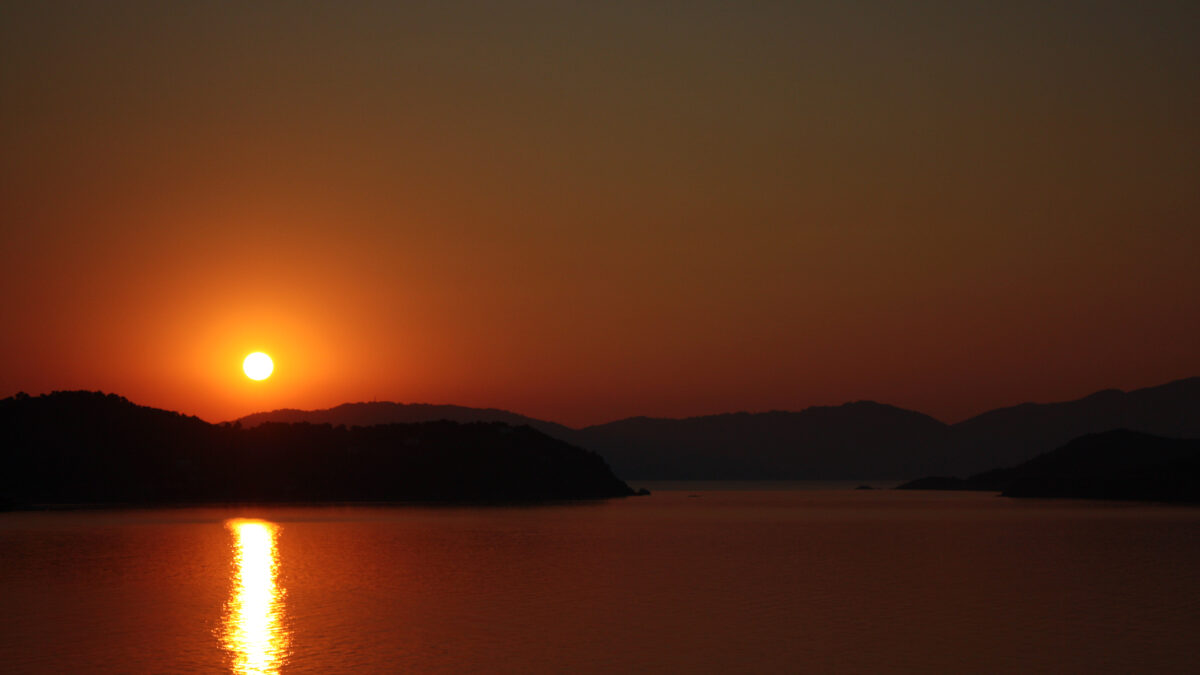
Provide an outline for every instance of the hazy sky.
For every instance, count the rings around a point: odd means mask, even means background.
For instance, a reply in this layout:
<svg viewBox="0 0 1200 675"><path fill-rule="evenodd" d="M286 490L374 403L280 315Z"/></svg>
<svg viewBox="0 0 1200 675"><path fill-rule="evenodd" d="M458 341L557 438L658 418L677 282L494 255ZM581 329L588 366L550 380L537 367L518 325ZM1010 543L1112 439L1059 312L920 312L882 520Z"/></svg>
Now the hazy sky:
<svg viewBox="0 0 1200 675"><path fill-rule="evenodd" d="M322 407L371 398L498 407L577 425L632 415L681 416L733 410L793 409L865 398L915 408L951 422L1000 404L1076 397L1104 387L1139 388L1200 372L1200 2L1170 2L448 2L3 2L0 19L0 395L74 388L100 389L216 421L275 407ZM257 384L240 374L241 357L259 348L276 358L276 375Z"/></svg>

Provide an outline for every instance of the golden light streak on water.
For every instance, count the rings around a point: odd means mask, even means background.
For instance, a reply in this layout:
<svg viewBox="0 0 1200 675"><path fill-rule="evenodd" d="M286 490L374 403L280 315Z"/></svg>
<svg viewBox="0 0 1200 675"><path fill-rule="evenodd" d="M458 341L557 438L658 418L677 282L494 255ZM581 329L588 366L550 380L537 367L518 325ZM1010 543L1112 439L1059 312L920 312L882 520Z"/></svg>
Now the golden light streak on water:
<svg viewBox="0 0 1200 675"><path fill-rule="evenodd" d="M236 578L225 612L223 642L232 657L232 671L240 675L276 675L288 654L290 636L283 622L284 592L278 581L277 525L266 521L235 519L226 522L234 537Z"/></svg>

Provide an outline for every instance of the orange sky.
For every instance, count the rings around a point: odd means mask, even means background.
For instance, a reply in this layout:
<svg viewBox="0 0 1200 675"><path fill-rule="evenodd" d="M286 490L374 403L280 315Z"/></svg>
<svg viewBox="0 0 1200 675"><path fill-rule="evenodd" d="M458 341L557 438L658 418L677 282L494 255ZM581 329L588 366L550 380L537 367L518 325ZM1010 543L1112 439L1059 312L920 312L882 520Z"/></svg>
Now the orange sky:
<svg viewBox="0 0 1200 675"><path fill-rule="evenodd" d="M1200 373L1200 86L1200 12L1193 3L1029 2L982 10L957 3L600 3L591 9L538 3L258 4L252 7L121 2L68 4L4 3L0 17L0 395L74 388L100 389L216 421L275 407L323 407L370 398L497 407L579 426L636 414L679 416L735 410L791 409L868 398L916 409L952 421L1000 404L1076 397L1106 387L1136 388ZM276 374L260 384L241 375L241 358L257 349L275 357Z"/></svg>

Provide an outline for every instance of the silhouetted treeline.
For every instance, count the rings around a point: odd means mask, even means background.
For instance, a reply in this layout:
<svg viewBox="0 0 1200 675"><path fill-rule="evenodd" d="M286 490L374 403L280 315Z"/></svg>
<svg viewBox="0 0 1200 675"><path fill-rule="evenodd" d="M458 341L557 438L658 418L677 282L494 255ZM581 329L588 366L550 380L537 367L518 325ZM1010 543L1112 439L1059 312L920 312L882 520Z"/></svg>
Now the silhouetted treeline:
<svg viewBox="0 0 1200 675"><path fill-rule="evenodd" d="M1082 436L1057 449L1010 468L995 469L963 479L944 477L923 478L901 485L899 489L963 490L999 491L1006 497L1047 497L1155 501L1193 503L1200 502L1200 440L1165 438L1124 429Z"/></svg>
<svg viewBox="0 0 1200 675"><path fill-rule="evenodd" d="M19 395L0 401L0 459L0 504L182 503L248 501L515 501L602 498L632 494L629 487L615 477L601 457L526 427L512 427L499 423L457 424L449 421L364 427L272 423L245 430L236 424L216 425L172 412L134 405L120 396L95 392L57 392L37 397Z"/></svg>

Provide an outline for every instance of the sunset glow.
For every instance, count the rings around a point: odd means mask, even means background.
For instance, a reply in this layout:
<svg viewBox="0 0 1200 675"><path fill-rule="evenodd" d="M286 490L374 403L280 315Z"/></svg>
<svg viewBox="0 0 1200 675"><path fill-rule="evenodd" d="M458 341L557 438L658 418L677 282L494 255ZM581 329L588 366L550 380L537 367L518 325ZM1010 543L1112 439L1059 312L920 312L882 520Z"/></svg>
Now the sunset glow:
<svg viewBox="0 0 1200 675"><path fill-rule="evenodd" d="M1066 400L1107 388L1136 389L1200 373L1200 273L1200 204L1197 3L1107 3L1083 13L1074 3L872 3L673 3L660 11L614 4L442 3L271 4L137 3L113 13L106 3L27 3L0 24L0 77L6 140L0 153L0 277L7 291L0 299L0 394L100 389L216 423L278 408L314 409L369 399L499 408L576 427L632 416L681 417L733 411L795 410L868 398L953 421L1019 402ZM266 381L251 380L236 368L249 352L262 349L278 366Z"/></svg>
<svg viewBox="0 0 1200 675"><path fill-rule="evenodd" d="M603 672L1200 672L1200 339L1200 0L857 0L630 2L422 0L200 2L0 0L0 602L0 675L119 671L253 675Z"/></svg>

